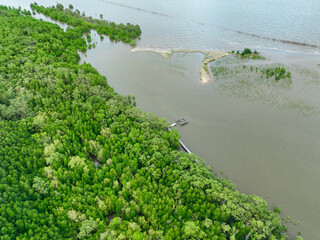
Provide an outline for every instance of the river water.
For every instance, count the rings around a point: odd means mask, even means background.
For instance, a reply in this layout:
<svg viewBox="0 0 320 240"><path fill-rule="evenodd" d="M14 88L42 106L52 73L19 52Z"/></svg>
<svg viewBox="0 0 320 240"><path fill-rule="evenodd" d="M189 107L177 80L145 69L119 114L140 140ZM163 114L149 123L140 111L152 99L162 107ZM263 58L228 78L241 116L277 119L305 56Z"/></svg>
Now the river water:
<svg viewBox="0 0 320 240"><path fill-rule="evenodd" d="M146 48L170 48L217 50L241 50L245 47L258 50L267 58L266 63L277 63L284 64L293 71L292 88L279 91L268 101L251 100L243 96L221 89L215 81L207 85L202 85L199 81L199 70L203 56L199 53L186 54L176 53L168 60L155 53L139 52L131 52L131 47L122 43L114 43L106 39L102 42L98 41L97 47L87 52L86 56L82 56L82 61L90 62L102 74L107 76L109 84L120 94L136 96L138 107L144 110L165 118L172 122L182 116L189 120L189 125L177 128L184 142L193 152L201 157L223 177L227 177L236 184L239 191L249 194L255 194L266 199L270 207L280 206L282 217L291 217L289 222L284 224L289 228L288 235L291 240L300 230L305 240L320 239L320 174L320 89L319 85L320 41L320 5L318 0L305 1L301 0L267 0L263 1L243 0L201 0L197 1L185 0L170 1L124 0L119 1L93 0L61 1L66 6L70 3L82 12L97 18L102 14L107 19L116 22L140 24L143 33L137 47ZM308 114L303 114L295 108L286 107L287 103L301 101L312 106L313 111ZM0 0L0 4L8 4L27 8L32 1L4 1ZM50 0L43 4L52 5L57 3ZM290 220L301 222L297 226Z"/></svg>

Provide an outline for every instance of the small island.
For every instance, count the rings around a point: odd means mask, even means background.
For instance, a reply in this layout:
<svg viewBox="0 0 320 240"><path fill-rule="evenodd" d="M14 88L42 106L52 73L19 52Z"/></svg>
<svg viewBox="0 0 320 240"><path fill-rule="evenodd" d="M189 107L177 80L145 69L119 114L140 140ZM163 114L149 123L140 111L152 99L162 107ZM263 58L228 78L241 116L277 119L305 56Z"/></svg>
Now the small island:
<svg viewBox="0 0 320 240"><path fill-rule="evenodd" d="M247 48L245 48L241 53L239 50L235 52L236 51L232 51L231 53L237 56L241 56L239 57L243 58L258 59L265 60L265 57L260 55L260 53L256 50L252 51L251 49Z"/></svg>

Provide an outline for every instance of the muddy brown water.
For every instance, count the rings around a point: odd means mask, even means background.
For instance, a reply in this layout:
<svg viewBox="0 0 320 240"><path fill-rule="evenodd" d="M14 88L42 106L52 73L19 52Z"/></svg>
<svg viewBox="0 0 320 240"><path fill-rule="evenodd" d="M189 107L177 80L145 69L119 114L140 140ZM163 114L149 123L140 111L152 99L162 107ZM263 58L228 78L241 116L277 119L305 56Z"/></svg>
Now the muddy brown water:
<svg viewBox="0 0 320 240"><path fill-rule="evenodd" d="M88 52L84 59L94 65L100 72L108 77L108 82L118 92L125 95L130 94L136 97L138 107L149 112L153 112L160 117L164 117L172 122L181 116L187 118L190 124L177 128L184 142L195 154L201 157L223 177L227 177L238 186L239 191L249 194L255 194L266 199L270 208L278 205L281 209L281 217L290 216L288 236L292 238L301 230L305 239L316 239L320 234L318 224L320 209L318 202L320 198L320 118L319 113L306 117L294 109L280 109L276 106L257 102L251 102L246 99L227 95L216 86L214 82L203 86L199 81L199 69L203 56L197 53L187 54L174 54L170 60L166 59L155 53L131 52L129 47L122 44L106 43L101 43L93 50ZM283 63L291 65L298 63L290 57L281 56ZM271 62L277 53L271 52L269 58ZM293 224L299 220L298 226ZM309 56L301 56L302 59Z"/></svg>

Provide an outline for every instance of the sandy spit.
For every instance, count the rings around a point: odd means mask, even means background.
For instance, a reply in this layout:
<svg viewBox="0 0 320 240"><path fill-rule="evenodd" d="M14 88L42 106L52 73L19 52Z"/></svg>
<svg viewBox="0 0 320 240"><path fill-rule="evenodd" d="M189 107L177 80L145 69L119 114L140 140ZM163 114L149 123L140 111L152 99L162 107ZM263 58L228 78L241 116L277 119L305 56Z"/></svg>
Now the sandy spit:
<svg viewBox="0 0 320 240"><path fill-rule="evenodd" d="M194 52L202 53L204 56L199 72L200 72L200 82L204 84L208 83L212 81L212 74L209 65L209 63L215 60L226 56L230 53L218 51L204 50L181 49L166 49L144 48L134 48L130 51L135 52L151 52L160 54L162 56L167 59L170 59L172 54L175 53L196 53Z"/></svg>

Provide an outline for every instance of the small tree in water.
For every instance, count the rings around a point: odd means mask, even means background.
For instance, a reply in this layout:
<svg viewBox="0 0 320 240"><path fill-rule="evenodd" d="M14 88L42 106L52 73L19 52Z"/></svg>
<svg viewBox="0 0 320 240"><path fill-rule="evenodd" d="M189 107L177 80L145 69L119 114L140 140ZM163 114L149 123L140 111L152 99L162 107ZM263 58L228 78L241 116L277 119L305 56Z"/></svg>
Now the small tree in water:
<svg viewBox="0 0 320 240"><path fill-rule="evenodd" d="M243 52L240 54L243 56L252 54L252 51L250 49L246 48L245 48Z"/></svg>

